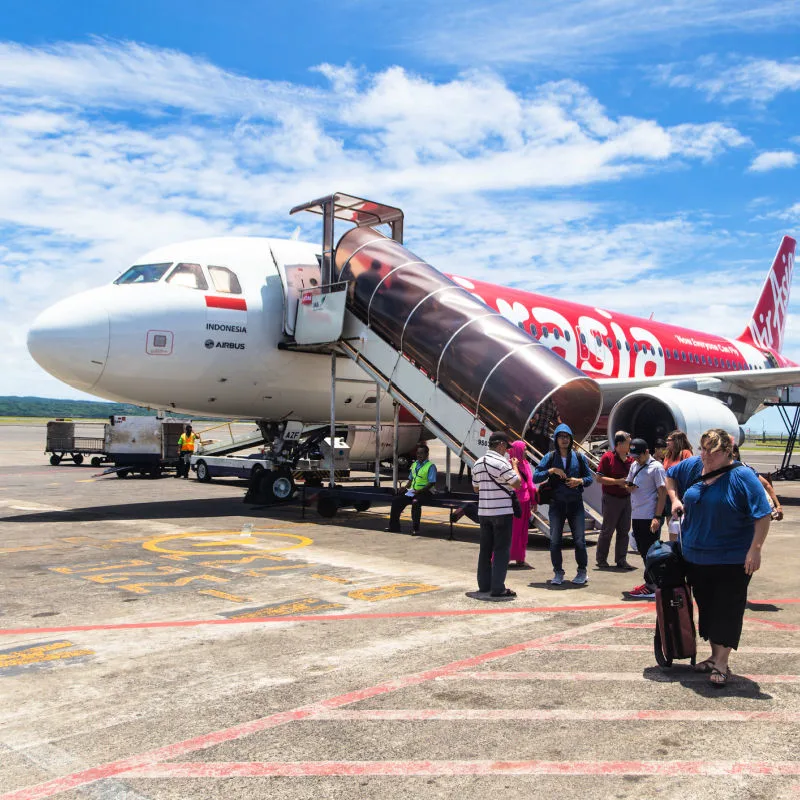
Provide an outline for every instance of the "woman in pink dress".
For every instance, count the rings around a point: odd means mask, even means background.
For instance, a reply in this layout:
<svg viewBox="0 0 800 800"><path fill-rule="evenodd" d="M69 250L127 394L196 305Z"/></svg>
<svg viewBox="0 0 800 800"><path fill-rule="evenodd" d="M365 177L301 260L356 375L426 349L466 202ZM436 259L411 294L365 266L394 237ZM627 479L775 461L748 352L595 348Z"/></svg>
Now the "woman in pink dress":
<svg viewBox="0 0 800 800"><path fill-rule="evenodd" d="M517 460L518 467L521 484L516 490L522 512L520 517L513 519L512 537L509 560L516 562L516 566L527 566L525 561L528 539L528 529L531 512L535 509L538 503L538 493L532 479L532 470L526 456L526 447L525 442L518 440L511 444L508 453L509 461Z"/></svg>

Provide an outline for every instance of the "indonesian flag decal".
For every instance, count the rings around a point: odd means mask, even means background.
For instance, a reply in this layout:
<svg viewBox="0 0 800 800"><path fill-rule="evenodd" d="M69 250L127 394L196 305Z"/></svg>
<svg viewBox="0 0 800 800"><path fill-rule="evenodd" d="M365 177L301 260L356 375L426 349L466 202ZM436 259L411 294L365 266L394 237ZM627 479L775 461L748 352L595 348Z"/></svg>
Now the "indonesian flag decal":
<svg viewBox="0 0 800 800"><path fill-rule="evenodd" d="M219 296L205 295L206 306L209 308L226 309L228 310L247 311L246 299L238 297Z"/></svg>
<svg viewBox="0 0 800 800"><path fill-rule="evenodd" d="M246 326L247 320L247 301L242 297L205 295L205 300L207 308L207 323L228 326L222 331L231 332L238 332L239 327Z"/></svg>

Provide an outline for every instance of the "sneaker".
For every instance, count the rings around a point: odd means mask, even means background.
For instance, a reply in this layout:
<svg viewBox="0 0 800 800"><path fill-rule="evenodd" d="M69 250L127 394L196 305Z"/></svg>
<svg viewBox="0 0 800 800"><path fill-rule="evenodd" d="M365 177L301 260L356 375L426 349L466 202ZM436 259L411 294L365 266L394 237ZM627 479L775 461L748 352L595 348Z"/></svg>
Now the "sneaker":
<svg viewBox="0 0 800 800"><path fill-rule="evenodd" d="M630 598L641 599L655 599L655 592L645 584L642 584L629 591L623 592L623 595Z"/></svg>
<svg viewBox="0 0 800 800"><path fill-rule="evenodd" d="M588 578L586 569L578 569L576 576L572 579L571 583L577 585L584 585L588 582Z"/></svg>
<svg viewBox="0 0 800 800"><path fill-rule="evenodd" d="M617 570L618 569L627 571L631 571L637 568L631 565L625 560L621 560L616 563Z"/></svg>
<svg viewBox="0 0 800 800"><path fill-rule="evenodd" d="M564 582L564 575L565 575L564 571L555 571L553 577L547 582L551 585L562 585Z"/></svg>

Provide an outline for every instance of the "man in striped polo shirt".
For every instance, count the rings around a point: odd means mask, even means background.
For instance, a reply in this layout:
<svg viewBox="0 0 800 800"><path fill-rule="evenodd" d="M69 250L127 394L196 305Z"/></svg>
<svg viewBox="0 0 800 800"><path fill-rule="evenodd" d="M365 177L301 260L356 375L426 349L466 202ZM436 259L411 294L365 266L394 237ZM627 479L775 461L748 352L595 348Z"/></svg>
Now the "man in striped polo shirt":
<svg viewBox="0 0 800 800"><path fill-rule="evenodd" d="M472 473L473 487L479 495L480 546L477 571L479 593L488 594L491 599L513 599L517 594L505 586L512 534L513 508L510 494L521 484L515 458L510 465L506 455L509 445L509 439L504 433L493 433L489 439L489 451L475 462Z"/></svg>

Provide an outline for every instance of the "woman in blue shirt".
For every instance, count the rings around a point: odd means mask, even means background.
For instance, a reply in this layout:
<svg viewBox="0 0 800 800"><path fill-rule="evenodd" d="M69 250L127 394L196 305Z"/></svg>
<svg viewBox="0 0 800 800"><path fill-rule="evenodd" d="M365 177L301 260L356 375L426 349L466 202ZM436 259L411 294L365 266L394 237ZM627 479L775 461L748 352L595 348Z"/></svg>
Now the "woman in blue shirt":
<svg viewBox="0 0 800 800"><path fill-rule="evenodd" d="M671 499L673 514L682 515L682 551L687 564L687 578L693 589L698 608L700 636L711 643L711 656L696 666L697 671L709 673L709 681L716 687L723 687L731 676L728 662L731 649L738 649L750 578L761 564L761 550L769 529L771 509L765 493L753 472L732 459L732 437L723 429L710 429L701 436L701 455L684 460L667 471L667 489ZM701 477L725 468L729 469L705 480Z"/></svg>

